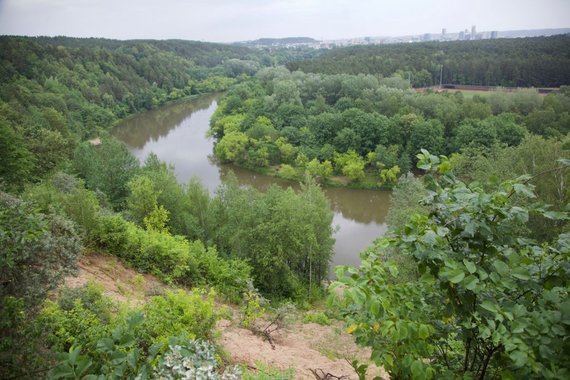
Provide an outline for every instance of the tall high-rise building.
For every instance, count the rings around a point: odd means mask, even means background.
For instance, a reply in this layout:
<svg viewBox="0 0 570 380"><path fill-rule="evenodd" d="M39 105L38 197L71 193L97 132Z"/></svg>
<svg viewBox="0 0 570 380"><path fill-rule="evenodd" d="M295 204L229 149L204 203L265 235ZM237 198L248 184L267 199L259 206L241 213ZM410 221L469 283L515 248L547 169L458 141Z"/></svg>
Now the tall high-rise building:
<svg viewBox="0 0 570 380"><path fill-rule="evenodd" d="M471 28L471 39L475 39L476 35L476 27L474 24Z"/></svg>
<svg viewBox="0 0 570 380"><path fill-rule="evenodd" d="M490 37L492 39L496 39L498 36L498 31L492 31Z"/></svg>
<svg viewBox="0 0 570 380"><path fill-rule="evenodd" d="M465 32L461 31L460 33L459 31L459 40L464 40L465 38Z"/></svg>
<svg viewBox="0 0 570 380"><path fill-rule="evenodd" d="M442 28L442 32L441 33L442 37L445 37L446 35L446 28Z"/></svg>

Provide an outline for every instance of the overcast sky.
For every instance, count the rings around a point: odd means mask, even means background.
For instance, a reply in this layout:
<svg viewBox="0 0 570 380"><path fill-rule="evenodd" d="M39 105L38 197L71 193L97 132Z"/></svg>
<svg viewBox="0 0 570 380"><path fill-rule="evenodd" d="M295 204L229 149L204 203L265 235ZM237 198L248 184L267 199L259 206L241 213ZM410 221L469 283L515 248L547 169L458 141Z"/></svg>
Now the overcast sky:
<svg viewBox="0 0 570 380"><path fill-rule="evenodd" d="M0 0L0 34L93 37L124 39L148 38L157 39L173 38L222 42L249 40L266 37L308 36L318 39L328 39L373 36L393 36L428 33L439 33L445 27L450 34L476 25L478 31L555 28L570 27L570 0Z"/></svg>

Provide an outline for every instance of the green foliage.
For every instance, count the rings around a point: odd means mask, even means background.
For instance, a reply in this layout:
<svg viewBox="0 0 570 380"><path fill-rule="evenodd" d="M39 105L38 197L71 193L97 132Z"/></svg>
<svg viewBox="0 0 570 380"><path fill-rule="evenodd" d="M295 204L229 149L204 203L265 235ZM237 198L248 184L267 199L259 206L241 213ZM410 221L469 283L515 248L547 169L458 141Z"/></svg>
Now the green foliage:
<svg viewBox="0 0 570 380"><path fill-rule="evenodd" d="M160 350L159 346L145 346L146 342L141 341L134 333L145 318L140 312L128 316L111 331L96 341L87 340L83 342L94 348L86 349L79 345L70 347L68 352L60 353L58 365L49 371L48 378L53 379L65 378L72 379L80 378L87 379L110 378L134 378L149 379L148 372L153 367L152 363Z"/></svg>
<svg viewBox="0 0 570 380"><path fill-rule="evenodd" d="M27 189L23 196L26 200L34 203L42 213L54 212L72 220L75 224L77 229L81 234L83 244L86 246L93 246L93 233L98 227L99 218L101 210L97 197L95 193L85 188L83 181L73 176L61 172L57 172L44 182Z"/></svg>
<svg viewBox="0 0 570 380"><path fill-rule="evenodd" d="M328 326L332 323L330 319L325 313L321 312L308 312L304 315L303 319L303 323L316 323L324 326Z"/></svg>
<svg viewBox="0 0 570 380"><path fill-rule="evenodd" d="M498 182L504 181L515 175L522 175L526 173L535 176L529 182L535 186L534 190L540 200L552 206L554 211L560 211L564 209L570 200L570 191L566 185L570 179L570 172L559 165L558 158L570 158L570 153L567 148L568 137L561 141L553 138L547 139L537 136L527 136L518 147L504 147L494 146L488 150L471 149L465 150L463 154L453 156L454 172L467 182L474 181L478 182L487 188ZM536 214L531 214L529 223L527 225L533 237L541 241L551 239L561 232L564 225L563 221L548 219ZM534 203L532 199L522 200L523 204Z"/></svg>
<svg viewBox="0 0 570 380"><path fill-rule="evenodd" d="M215 346L208 341L198 340L191 340L180 338L171 338L168 351L163 354L158 364L154 369L153 377L158 378L187 378L221 380L236 380L241 379L241 370L236 366L227 367L220 375L220 365L216 357Z"/></svg>
<svg viewBox="0 0 570 380"><path fill-rule="evenodd" d="M198 93L225 91L239 80L251 75L264 64L268 64L265 53L242 47L186 41L118 41L99 39L77 39L64 37L36 38L1 36L0 41L0 60L5 68L0 75L0 178L6 191L20 190L24 184L37 181L63 167L65 162L72 158L78 142L104 134L119 120L129 115ZM87 181L88 189L99 188L108 195L116 207L122 206L124 182L111 176L126 172L106 163L95 170L88 170L92 156L81 147L79 155L86 159L76 168ZM97 178L87 177L87 170L91 175L102 174ZM111 186L116 182L118 189Z"/></svg>
<svg viewBox="0 0 570 380"><path fill-rule="evenodd" d="M243 293L243 302L241 306L240 310L243 316L241 322L242 325L247 328L251 327L253 322L264 315L266 311L264 306L267 302L266 301L253 286L252 282L248 284L247 290Z"/></svg>
<svg viewBox="0 0 570 380"><path fill-rule="evenodd" d="M366 164L364 160L353 150L349 150L348 152L341 154L336 154L334 159L337 170L341 171L345 175L354 181L358 181L364 177L364 169Z"/></svg>
<svg viewBox="0 0 570 380"><path fill-rule="evenodd" d="M290 368L286 370L281 370L269 367L261 362L256 363L257 373L247 372L243 372L243 379L246 380L293 380L295 372L294 369Z"/></svg>
<svg viewBox="0 0 570 380"><path fill-rule="evenodd" d="M0 290L0 299L7 297L22 298L27 308L35 309L43 300L49 291L57 287L65 276L75 273L77 266L77 259L81 251L81 245L80 240L72 223L59 215L38 213L33 205L5 193L0 193L0 245L3 247L0 254L0 276L2 280L2 286Z"/></svg>
<svg viewBox="0 0 570 380"><path fill-rule="evenodd" d="M282 164L279 169L278 174L280 176L286 179L293 180L291 179L296 179L298 176L297 172L293 166L286 164Z"/></svg>
<svg viewBox="0 0 570 380"><path fill-rule="evenodd" d="M306 170L310 175L323 181L330 177L333 172L333 168L331 162L327 160L320 162L318 159L314 159L308 162L306 166Z"/></svg>
<svg viewBox="0 0 570 380"><path fill-rule="evenodd" d="M237 300L245 287L251 271L251 267L242 260L228 260L219 256L215 248L206 248L201 241L190 242L179 236L173 236L164 231L150 230L145 230L125 220L119 215L110 215L101 217L99 228L95 238L98 247L121 258L139 270L151 273L168 282L175 282L190 286L213 286L222 294L232 300Z"/></svg>
<svg viewBox="0 0 570 380"><path fill-rule="evenodd" d="M65 312L73 309L78 301L81 306L95 315L95 317L103 323L108 323L111 319L111 313L113 309L113 306L109 299L103 295L103 288L100 284L90 281L80 287L72 288L66 287L61 290L57 299L57 304L61 310Z"/></svg>
<svg viewBox="0 0 570 380"><path fill-rule="evenodd" d="M401 78L402 72L393 77L380 80L370 75L350 74L315 74L299 72L290 73L280 68L263 70L257 78L237 88L222 99L211 123L210 134L216 138L215 155L223 162L231 162L249 168L264 168L286 164L301 172L307 169L314 176L325 170L318 164L335 160L344 153L354 158L342 165L335 161L336 172L351 179L355 186L377 186L372 183L374 175L368 164L382 170L400 166L402 174L410 171L420 149L428 149L436 154L451 153L475 147L490 147L497 143L515 146L521 143L527 133L527 128L536 133L559 138L570 131L570 117L564 106L570 103L566 93L549 94L546 104L536 90L498 91L481 96L465 96L461 93L410 92L408 81ZM292 172L286 167L285 177L293 178Z"/></svg>
<svg viewBox="0 0 570 380"><path fill-rule="evenodd" d="M428 196L424 201L429 213L418 214L392 236L379 241L374 250L368 251L359 269L341 268L337 271L338 279L348 287L343 291L349 302L343 312L358 341L373 348L372 358L393 376L411 378L448 378L462 376L482 378L500 376L535 378L565 378L570 370L566 357L570 351L565 338L568 334L568 267L570 243L568 234L562 234L549 243L540 244L526 236L521 228L528 220L530 213L537 213L549 218L568 220L568 215L562 212L554 213L539 205L524 207L516 204L516 197L534 197L533 187L525 183L529 176L506 182L488 192L475 184L468 186L451 175L449 161L423 151L419 156L418 166L428 171L427 182ZM415 262L420 276L419 280L397 281L400 271L391 263L380 260L381 251L397 249Z"/></svg>
<svg viewBox="0 0 570 380"><path fill-rule="evenodd" d="M68 351L72 346L82 345L87 350L95 350L98 340L110 333L109 318L111 310L108 305L102 305L102 302L90 303L85 304L84 296L80 293L86 291L81 289L74 294L79 297L72 299L73 295L66 295L68 301L62 305L49 301L41 312L36 323L42 326L46 342L55 352Z"/></svg>
<svg viewBox="0 0 570 380"><path fill-rule="evenodd" d="M147 230L151 230L159 232L169 232L166 226L169 219L169 212L162 206L156 207L150 212L148 216L143 219L143 222Z"/></svg>
<svg viewBox="0 0 570 380"><path fill-rule="evenodd" d="M386 219L386 223L391 231L394 231L404 227L412 215L419 213L424 214L428 208L419 203L427 194L425 187L421 179L414 177L410 172L409 174L400 177L390 196L390 207Z"/></svg>
<svg viewBox="0 0 570 380"><path fill-rule="evenodd" d="M248 137L244 133L238 132L230 132L223 137L215 146L215 153L218 158L225 162L240 161L244 161L245 159L246 149L248 145L249 141Z"/></svg>
<svg viewBox="0 0 570 380"><path fill-rule="evenodd" d="M135 177L128 182L129 194L127 200L127 210L131 218L140 225L144 224L144 219L150 215L157 207L158 203L158 196L161 191L156 191L153 182L149 177L140 175Z"/></svg>
<svg viewBox="0 0 570 380"><path fill-rule="evenodd" d="M146 340L147 335L152 343L166 343L169 336L184 336L189 339L205 339L210 338L211 332L218 318L217 313L214 308L214 292L204 293L199 289L195 289L190 292L179 290L175 292L168 291L164 296L153 297L143 308L145 319L142 324L142 329L141 334Z"/></svg>
<svg viewBox="0 0 570 380"><path fill-rule="evenodd" d="M229 180L219 188L217 197L213 199L211 208L217 224L214 229L214 242L222 254L246 260L251 267L255 286L266 296L302 298L311 287L319 287L322 279L326 276L333 245L331 222L332 216L327 199L313 180L308 178L298 194L291 189L285 190L277 186L272 186L264 194L250 187L242 188L236 182Z"/></svg>
<svg viewBox="0 0 570 380"><path fill-rule="evenodd" d="M65 290L58 304L51 302L47 304L36 324L41 325L43 337L53 350L63 351L59 358L58 365L49 372L48 378L100 378L139 378L144 379L153 378L159 372L174 370L183 363L178 363L172 352L181 353L185 359L193 360L197 368L215 359L215 349L209 342L189 340L196 336L202 338L210 335L217 317L214 311L214 301L212 292L206 296L198 290L187 293L181 290L153 298L141 311L127 310L115 316L111 314L111 303L101 293L101 289L91 284L79 289ZM236 375L235 371L227 371Z"/></svg>
<svg viewBox="0 0 570 380"><path fill-rule="evenodd" d="M104 193L108 197L112 204L116 209L120 209L124 207L129 192L128 183L136 174L139 169L139 164L137 159L131 154L123 143L113 138L103 139L101 146L96 147L88 143L81 143L75 152L73 165L76 171L85 181L87 188L94 191L98 190Z"/></svg>
<svg viewBox="0 0 570 380"><path fill-rule="evenodd" d="M32 169L34 165L34 157L26 146L23 138L0 118L0 179L4 188L8 190L16 190L21 189L24 183L30 179Z"/></svg>
<svg viewBox="0 0 570 380"><path fill-rule="evenodd" d="M384 169L380 170L379 177L380 175L380 183L383 185L388 184L390 185L396 183L397 179L398 179L398 175L400 172L400 167L396 165L396 166L392 167L389 169Z"/></svg>

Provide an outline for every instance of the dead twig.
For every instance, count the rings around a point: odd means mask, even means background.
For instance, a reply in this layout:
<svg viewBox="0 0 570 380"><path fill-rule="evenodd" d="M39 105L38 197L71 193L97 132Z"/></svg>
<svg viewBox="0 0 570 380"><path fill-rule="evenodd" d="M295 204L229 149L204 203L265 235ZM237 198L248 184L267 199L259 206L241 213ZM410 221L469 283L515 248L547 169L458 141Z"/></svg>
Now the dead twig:
<svg viewBox="0 0 570 380"><path fill-rule="evenodd" d="M323 370L319 368L315 369L309 369L313 375L314 375L317 380L342 380L349 379L349 377L344 375L339 376L326 372Z"/></svg>
<svg viewBox="0 0 570 380"><path fill-rule="evenodd" d="M279 323L281 316L279 313L264 329L262 333L264 337L270 344L273 350L275 350L275 345L273 340L271 336L272 333L276 331L280 328Z"/></svg>

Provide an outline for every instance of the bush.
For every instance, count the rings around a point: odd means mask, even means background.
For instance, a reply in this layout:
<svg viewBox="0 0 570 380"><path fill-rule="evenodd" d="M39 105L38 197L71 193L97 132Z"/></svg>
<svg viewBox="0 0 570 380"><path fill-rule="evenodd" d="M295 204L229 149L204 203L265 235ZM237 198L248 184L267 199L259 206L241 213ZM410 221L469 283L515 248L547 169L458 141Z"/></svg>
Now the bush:
<svg viewBox="0 0 570 380"><path fill-rule="evenodd" d="M154 378L165 379L175 379L182 378L199 379L226 380L241 379L241 370L237 367L233 366L225 369L222 374L219 374L220 369L220 365L216 357L215 347L210 341L196 340L190 340L183 338L171 338L169 344L168 349L162 356L158 364L154 370Z"/></svg>
<svg viewBox="0 0 570 380"><path fill-rule="evenodd" d="M230 300L237 301L245 287L251 272L250 266L244 260L226 260L218 256L215 248L206 248L201 241L189 242L182 237L172 235L164 231L144 230L133 223L127 221L119 215L102 216L96 239L99 247L123 259L139 270L153 274L165 281L178 283L188 286L211 286L215 288Z"/></svg>
<svg viewBox="0 0 570 380"><path fill-rule="evenodd" d="M75 306L78 300L86 310L88 310L93 313L102 323L107 324L111 321L113 306L112 302L108 298L103 295L103 288L100 284L90 281L88 283L80 287L72 288L66 287L61 290L58 297L57 302L62 311L71 311Z"/></svg>
<svg viewBox="0 0 570 380"><path fill-rule="evenodd" d="M307 312L304 317L303 319L303 323L316 323L324 326L328 326L331 324L331 320L329 318L325 313L321 312Z"/></svg>
<svg viewBox="0 0 570 380"><path fill-rule="evenodd" d="M113 378L147 378L154 372L175 371L185 365L185 370L204 370L204 365L218 371L214 346L208 342L194 342L195 337L202 340L209 337L217 319L217 315L214 310L214 294L210 293L206 295L197 290L187 293L181 290L153 298L141 311L128 309L114 317L110 313L110 301L102 295L101 288L91 284L77 289L64 290L58 302L48 302L36 324L42 327L41 334L52 350L62 352L59 364L49 373L48 378L82 378L87 375L104 375ZM229 377L221 377L231 379L239 374L233 370L225 371Z"/></svg>
<svg viewBox="0 0 570 380"><path fill-rule="evenodd" d="M294 180L298 177L297 172L295 168L288 164L282 164L280 167L279 171L277 172L280 177L290 180Z"/></svg>
<svg viewBox="0 0 570 380"><path fill-rule="evenodd" d="M49 300L40 314L36 322L38 326L42 326L43 334L46 342L53 351L58 352L64 352L69 350L74 346L81 345L85 350L90 351L95 350L98 341L109 334L111 329L109 322L106 318L110 310L97 310L99 313L84 305L80 297L75 299L70 306L66 301L66 307L72 306L71 308L64 310L56 303Z"/></svg>
<svg viewBox="0 0 570 380"><path fill-rule="evenodd" d="M190 292L179 290L175 292L167 292L165 296L161 296L153 297L149 303L147 303L143 309L146 318L143 324L143 335L148 336L153 343L166 342L169 336L184 336L190 339L206 339L211 336L211 332L219 316L214 309L214 292L206 294L197 289Z"/></svg>
<svg viewBox="0 0 570 380"><path fill-rule="evenodd" d="M2 278L2 287L0 287L0 300L10 295L24 300L26 307L33 308L39 306L49 291L57 287L65 276L75 273L77 266L77 259L81 251L80 240L72 223L61 216L50 214L46 215L36 212L33 205L4 193L0 192L0 262L0 278Z"/></svg>
<svg viewBox="0 0 570 380"><path fill-rule="evenodd" d="M242 293L250 280L251 267L245 261L238 259L224 259L220 257L214 247L210 247L206 248L201 241L197 241L189 243L189 258L185 273L180 276L180 283L191 286L202 286L207 285L213 287L232 302L236 302L240 301Z"/></svg>

